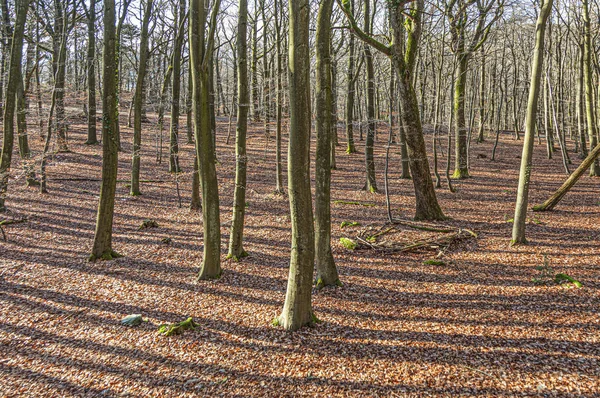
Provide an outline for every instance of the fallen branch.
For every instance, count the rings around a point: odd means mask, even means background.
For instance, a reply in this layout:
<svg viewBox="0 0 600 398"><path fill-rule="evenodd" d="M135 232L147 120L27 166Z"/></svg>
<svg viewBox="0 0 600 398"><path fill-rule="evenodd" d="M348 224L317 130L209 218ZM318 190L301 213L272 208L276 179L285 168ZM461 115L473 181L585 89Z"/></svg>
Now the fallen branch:
<svg viewBox="0 0 600 398"><path fill-rule="evenodd" d="M374 233L368 230L362 230L354 241L346 239L355 245L351 250L369 249L396 253L413 251L428 247L439 249L439 253L443 253L455 242L473 238L477 238L477 234L471 230L463 228L456 230L449 227L438 228L430 225L423 226L418 224L399 221L394 223L391 227L384 226ZM396 225L401 225L429 232L441 232L443 235L416 241L408 244L404 243L385 241L377 242L377 238L387 234L396 229Z"/></svg>
<svg viewBox="0 0 600 398"><path fill-rule="evenodd" d="M533 211L547 211L552 210L577 182L588 168L589 168L600 155L600 143L588 155L581 164L567 179L559 189L542 204L533 207Z"/></svg>

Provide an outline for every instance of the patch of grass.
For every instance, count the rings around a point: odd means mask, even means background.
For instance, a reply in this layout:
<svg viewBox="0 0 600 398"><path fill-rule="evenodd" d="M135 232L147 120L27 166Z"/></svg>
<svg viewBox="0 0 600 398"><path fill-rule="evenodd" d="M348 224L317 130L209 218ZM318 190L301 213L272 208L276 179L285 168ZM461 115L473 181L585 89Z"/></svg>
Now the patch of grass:
<svg viewBox="0 0 600 398"><path fill-rule="evenodd" d="M341 239L340 237L340 241L345 248L349 250L355 250L357 246L357 243L350 239L342 237Z"/></svg>
<svg viewBox="0 0 600 398"><path fill-rule="evenodd" d="M345 221L341 223L340 228L350 227L354 227L362 225L358 222L355 222Z"/></svg>
<svg viewBox="0 0 600 398"><path fill-rule="evenodd" d="M444 261L435 259L424 260L423 263L424 265L441 266L447 265L446 264Z"/></svg>

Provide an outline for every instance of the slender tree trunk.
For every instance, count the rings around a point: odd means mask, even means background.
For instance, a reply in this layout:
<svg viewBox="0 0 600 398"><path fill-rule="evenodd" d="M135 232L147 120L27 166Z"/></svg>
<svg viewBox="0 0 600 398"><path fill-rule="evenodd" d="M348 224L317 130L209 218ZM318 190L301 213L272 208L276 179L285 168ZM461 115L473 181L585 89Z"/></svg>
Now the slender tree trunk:
<svg viewBox="0 0 600 398"><path fill-rule="evenodd" d="M86 144L90 145L94 145L98 143L97 137L96 120L96 94L95 63L96 46L95 41L96 31L95 26L96 14L95 10L96 4L96 0L90 0L88 14L88 38L87 61L88 106L88 135Z"/></svg>
<svg viewBox="0 0 600 398"><path fill-rule="evenodd" d="M147 0L146 6L142 22L140 42L140 59L134 99L134 120L133 143L132 163L131 186L130 195L137 196L141 195L140 188L141 140L142 130L142 111L145 101L145 96L144 83L147 69L148 57L149 53L148 46L148 33L151 16L152 14L153 0Z"/></svg>
<svg viewBox="0 0 600 398"><path fill-rule="evenodd" d="M356 152L353 129L354 118L355 86L356 88L355 79L355 38L353 33L350 33L349 42L349 47L347 78L346 118L345 123L347 143L347 148L346 152L349 154ZM354 5L354 0L350 0L351 10L353 13Z"/></svg>
<svg viewBox="0 0 600 398"><path fill-rule="evenodd" d="M104 31L104 48L103 63L104 67L103 78L103 117L102 140L103 151L102 172L102 178L94 241L90 261L101 259L109 260L118 255L112 248L112 232L118 164L118 152L119 148L117 135L118 115L117 109L118 101L116 97L117 89L117 82L115 78L117 72L116 61L116 31L115 27L116 13L114 0L104 0L104 15L103 19Z"/></svg>
<svg viewBox="0 0 600 398"><path fill-rule="evenodd" d="M583 11L584 33L584 60L583 69L584 73L585 95L586 113L590 146L591 148L595 148L598 142L598 130L594 100L593 75L591 63L593 50L591 40L591 25L590 20L588 0L582 0ZM600 176L600 164L597 159L593 163L590 169L590 176Z"/></svg>
<svg viewBox="0 0 600 398"><path fill-rule="evenodd" d="M369 192L373 193L378 192L376 180L374 156L374 146L376 130L375 111L375 79L373 58L370 46L365 45L364 50L367 78L367 134L365 146L365 155L366 177L365 190ZM371 0L364 0L364 30L366 34L371 34L371 17L370 6Z"/></svg>
<svg viewBox="0 0 600 398"><path fill-rule="evenodd" d="M281 155L282 127L283 88L282 82L283 66L282 68L283 56L281 46L281 31L280 0L274 0L275 6L276 43L277 59L277 82L276 105L276 185L275 192L278 194L284 194L283 181L283 171Z"/></svg>
<svg viewBox="0 0 600 398"><path fill-rule="evenodd" d="M243 234L246 200L246 182L247 166L246 143L247 124L249 104L247 52L247 40L248 10L247 0L239 0L239 7L237 45L236 47L238 63L237 67L238 71L238 93L239 97L237 126L236 131L236 170L232 225L230 235L229 250L227 258L232 258L235 262L247 255L243 247Z"/></svg>
<svg viewBox="0 0 600 398"><path fill-rule="evenodd" d="M316 283L317 288L334 285L340 285L339 277L331 249L331 213L330 204L331 162L330 153L332 145L332 125L334 121L332 115L333 100L332 89L331 44L331 17L334 0L322 0L320 4L317 21L316 44L316 137L317 135L315 166L315 223Z"/></svg>
<svg viewBox="0 0 600 398"><path fill-rule="evenodd" d="M523 150L521 162L520 174L515 211L511 244L526 244L525 231L528 201L528 195L532 164L534 138L541 79L543 72L544 43L546 23L551 12L553 0L543 0L536 25L536 44L532 64L532 70L527 112Z"/></svg>
<svg viewBox="0 0 600 398"><path fill-rule="evenodd" d="M183 46L183 41L185 37L184 22L186 15L186 0L180 0L179 5L179 16L177 20L179 24L173 50L172 65L173 69L172 84L171 124L170 127L170 154L169 171L173 173L180 173L179 158L179 147L178 143L179 129L180 100L181 84L181 57Z"/></svg>

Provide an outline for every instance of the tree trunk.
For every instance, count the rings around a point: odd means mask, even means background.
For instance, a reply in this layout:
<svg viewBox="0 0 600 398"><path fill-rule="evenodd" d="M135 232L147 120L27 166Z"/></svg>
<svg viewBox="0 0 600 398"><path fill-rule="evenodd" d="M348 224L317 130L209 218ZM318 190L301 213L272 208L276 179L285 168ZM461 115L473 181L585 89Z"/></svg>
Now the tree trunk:
<svg viewBox="0 0 600 398"><path fill-rule="evenodd" d="M238 35L237 34L238 84L238 93L239 97L238 108L238 115L236 133L236 170L232 225L230 234L229 251L227 257L237 261L241 258L247 256L243 246L243 235L246 200L246 182L247 166L246 143L247 124L249 103L248 80L247 49L247 43L248 7L247 0L239 0Z"/></svg>
<svg viewBox="0 0 600 398"><path fill-rule="evenodd" d="M332 112L333 105L331 55L331 17L333 5L333 0L322 0L320 4L317 21L316 42L316 139L315 178L316 182L315 189L315 238L316 250L316 284L317 288L334 285L340 285L339 277L331 249L331 217L330 200L331 170L332 124L334 123Z"/></svg>
<svg viewBox="0 0 600 398"><path fill-rule="evenodd" d="M118 115L117 109L118 101L116 97L117 89L117 82L115 78L117 71L115 59L116 55L115 0L104 0L104 15L103 19L104 31L104 46L103 63L104 67L103 78L103 117L102 140L103 151L102 172L102 178L94 241L90 261L101 259L109 260L118 255L112 248L112 232L118 164L118 152L119 148L117 135Z"/></svg>
<svg viewBox="0 0 600 398"><path fill-rule="evenodd" d="M190 56L192 68L195 145L199 166L200 184L202 192L202 200L204 243L203 261L198 276L200 280L219 278L221 274L220 255L221 240L218 186L215 163L215 150L211 126L210 107L210 88L209 84L211 61L214 43L214 37L217 23L216 19L221 0L216 0L213 5L210 24L210 30L207 37L205 32L207 21L206 11L203 0L191 0L190 5L189 33L190 51Z"/></svg>
<svg viewBox="0 0 600 398"><path fill-rule="evenodd" d="M95 38L96 33L95 29L96 11L95 13L96 0L90 0L88 15L88 39L87 62L88 97L88 136L86 144L90 145L94 145L98 143L96 125L96 87L95 70L94 66L96 49Z"/></svg>
<svg viewBox="0 0 600 398"><path fill-rule="evenodd" d="M511 244L526 244L525 232L529 187L531 172L534 138L535 130L541 79L543 72L542 68L543 64L545 29L547 21L552 9L552 4L553 0L546 0L542 2L540 13L536 25L536 44L532 64L532 70L527 112L523 150L521 161L520 173L515 212Z"/></svg>
<svg viewBox="0 0 600 398"><path fill-rule="evenodd" d="M152 14L153 0L147 0L146 6L142 22L140 42L140 59L134 99L134 122L132 163L131 186L130 195L137 196L141 195L140 188L140 173L141 151L142 119L142 110L145 100L144 80L146 75L148 59L148 34L150 19Z"/></svg>
<svg viewBox="0 0 600 398"><path fill-rule="evenodd" d="M173 69L172 84L171 124L170 127L170 154L169 171L173 173L180 173L179 158L179 148L178 144L179 128L180 101L181 83L181 58L183 45L183 41L185 36L184 23L186 16L186 0L180 0L179 7L179 16L176 21L179 25L177 32L173 50L172 65Z"/></svg>
<svg viewBox="0 0 600 398"><path fill-rule="evenodd" d="M592 148L596 147L598 140L598 130L594 102L593 74L591 65L593 50L591 40L591 31L589 9L588 0L582 0L583 11L584 33L584 62L583 67L584 73L585 95L586 113L590 146ZM590 169L590 176L600 176L600 163L595 159Z"/></svg>
<svg viewBox="0 0 600 398"><path fill-rule="evenodd" d="M374 154L374 144L376 131L375 112L375 80L373 58L370 46L365 45L364 49L367 78L367 134L365 146L366 185L364 189L369 192L374 193L378 191L376 181ZM366 34L371 34L371 19L370 6L371 0L364 0L364 30Z"/></svg>
<svg viewBox="0 0 600 398"><path fill-rule="evenodd" d="M16 103L16 95L20 80L22 88L22 83L21 68L24 30L29 0L21 0L16 2L15 7L15 11L16 17L13 36L11 42L11 46L9 70L6 88L6 94L3 119L3 128L4 134L2 150L0 161L0 212L6 210L5 203L11 164L14 139L14 118Z"/></svg>
<svg viewBox="0 0 600 398"><path fill-rule="evenodd" d="M283 56L281 46L281 31L280 0L274 0L275 6L276 43L277 59L277 82L276 105L276 184L275 193L280 194L284 194L283 181L283 175L281 155L282 125L282 104L283 100L282 85L282 68Z"/></svg>
<svg viewBox="0 0 600 398"><path fill-rule="evenodd" d="M315 258L315 242L310 181L310 143L311 121L309 21L310 8L308 0L289 0L289 77L290 123L288 162L288 186L292 232L291 253L288 282L285 303L281 314L275 322L287 330L293 331L315 322L311 304L314 262Z"/></svg>

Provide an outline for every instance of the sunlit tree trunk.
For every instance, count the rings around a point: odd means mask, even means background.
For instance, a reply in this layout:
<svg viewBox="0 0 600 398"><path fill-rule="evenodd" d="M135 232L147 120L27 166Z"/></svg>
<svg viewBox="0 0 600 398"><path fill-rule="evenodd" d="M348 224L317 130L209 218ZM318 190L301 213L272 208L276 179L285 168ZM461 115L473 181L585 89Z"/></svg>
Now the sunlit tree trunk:
<svg viewBox="0 0 600 398"><path fill-rule="evenodd" d="M16 16L14 30L11 42L11 47L9 68L6 86L6 94L4 107L3 124L3 129L4 135L3 139L2 152L0 158L0 212L5 210L5 202L7 191L14 141L14 120L17 90L20 82L22 89L22 81L21 70L23 41L25 24L29 0L17 0L15 6Z"/></svg>
<svg viewBox="0 0 600 398"><path fill-rule="evenodd" d="M238 93L239 98L238 105L238 116L236 132L236 172L232 223L229 246L228 258L232 258L235 261L247 255L243 247L243 238L244 222L246 202L246 180L247 168L246 139L248 112L249 106L248 77L247 52L247 43L248 7L247 0L239 0L239 7L237 45Z"/></svg>
<svg viewBox="0 0 600 398"><path fill-rule="evenodd" d="M316 132L317 138L315 163L316 168L315 175L315 214L316 272L317 270L316 281L317 288L340 284L339 278L331 248L331 215L330 202L331 168L332 126L335 122L332 112L333 105L332 84L331 49L331 17L334 0L322 0L320 4L317 21L316 42Z"/></svg>
<svg viewBox="0 0 600 398"><path fill-rule="evenodd" d="M119 255L112 249L112 232L118 164L118 114L117 109L118 101L116 97L117 89L117 82L115 78L117 71L117 66L115 61L116 51L115 4L114 0L104 0L104 12L103 23L104 27L103 82L103 116L102 139L103 154L102 167L102 178L94 241L90 262L100 258L108 260Z"/></svg>
<svg viewBox="0 0 600 398"><path fill-rule="evenodd" d="M544 43L546 23L551 12L553 0L544 0L541 5L540 13L537 20L536 27L536 42L532 64L532 69L527 112L525 130L518 188L511 244L522 244L527 243L525 235L525 228L527 212L529 188L532 164L533 148L540 87L543 70Z"/></svg>
<svg viewBox="0 0 600 398"><path fill-rule="evenodd" d="M219 198L215 161L215 149L211 125L210 104L210 88L209 84L211 61L214 44L214 38L217 22L217 16L220 5L220 0L214 1L210 21L210 28L208 35L205 31L207 24L207 11L203 0L191 0L190 5L189 31L190 54L192 70L194 125L196 152L198 160L202 201L204 240L203 260L198 276L200 280L220 278L221 273L220 252L221 240Z"/></svg>
<svg viewBox="0 0 600 398"><path fill-rule="evenodd" d="M131 186L130 194L133 196L141 195L140 188L141 146L142 128L142 110L145 100L145 96L144 83L147 69L148 57L148 34L150 19L152 14L153 0L147 0L141 28L140 47L140 59L134 99L134 121L133 144L132 163Z"/></svg>
<svg viewBox="0 0 600 398"><path fill-rule="evenodd" d="M289 77L290 123L288 162L288 187L292 232L291 253L288 282L285 303L281 315L276 319L276 323L285 329L293 331L315 322L311 304L315 251L315 246L310 178L310 140L311 122L309 26L310 8L308 0L289 0Z"/></svg>

